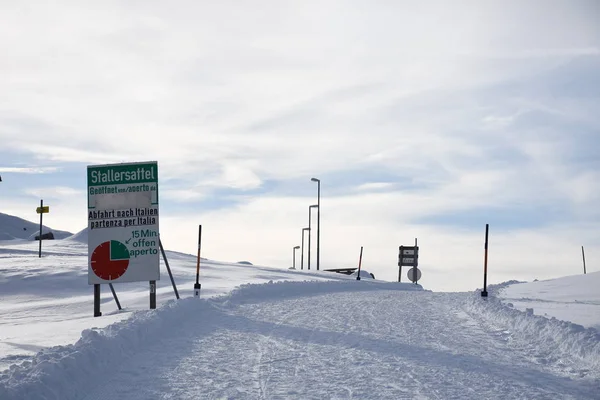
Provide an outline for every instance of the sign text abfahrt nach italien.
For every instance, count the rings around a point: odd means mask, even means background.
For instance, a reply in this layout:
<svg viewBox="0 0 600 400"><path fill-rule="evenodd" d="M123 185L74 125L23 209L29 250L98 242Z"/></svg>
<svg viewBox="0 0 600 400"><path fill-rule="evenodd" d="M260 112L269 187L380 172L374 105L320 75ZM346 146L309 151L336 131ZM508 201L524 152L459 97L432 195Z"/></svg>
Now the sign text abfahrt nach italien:
<svg viewBox="0 0 600 400"><path fill-rule="evenodd" d="M94 284L159 280L159 232L158 171L157 162L140 162L134 163L87 166L88 197L88 284Z"/></svg>

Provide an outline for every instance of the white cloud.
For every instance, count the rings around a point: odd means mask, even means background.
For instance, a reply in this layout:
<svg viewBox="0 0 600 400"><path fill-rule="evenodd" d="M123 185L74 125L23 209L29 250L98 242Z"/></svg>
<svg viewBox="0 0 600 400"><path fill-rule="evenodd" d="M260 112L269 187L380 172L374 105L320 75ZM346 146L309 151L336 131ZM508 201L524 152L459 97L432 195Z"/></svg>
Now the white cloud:
<svg viewBox="0 0 600 400"><path fill-rule="evenodd" d="M42 174L58 172L61 169L57 167L0 167L0 173L12 173L35 174Z"/></svg>
<svg viewBox="0 0 600 400"><path fill-rule="evenodd" d="M40 198L60 199L64 198L73 197L81 197L85 195L86 191L82 189L78 189L70 187L58 186L52 187L28 188L23 193Z"/></svg>
<svg viewBox="0 0 600 400"><path fill-rule="evenodd" d="M379 190L386 189L393 187L393 183L389 182L371 182L373 183L368 183L359 185L356 189L358 191L375 191Z"/></svg>

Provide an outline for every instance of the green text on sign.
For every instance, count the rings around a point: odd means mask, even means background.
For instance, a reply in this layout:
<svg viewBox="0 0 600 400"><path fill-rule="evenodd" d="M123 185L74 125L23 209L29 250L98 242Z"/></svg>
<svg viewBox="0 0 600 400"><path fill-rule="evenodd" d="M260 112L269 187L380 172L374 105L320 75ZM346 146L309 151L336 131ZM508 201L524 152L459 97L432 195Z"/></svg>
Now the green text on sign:
<svg viewBox="0 0 600 400"><path fill-rule="evenodd" d="M116 184L143 183L148 182L157 182L158 175L157 172L157 163L149 163L147 164L134 164L107 166L88 167L88 186L94 186Z"/></svg>

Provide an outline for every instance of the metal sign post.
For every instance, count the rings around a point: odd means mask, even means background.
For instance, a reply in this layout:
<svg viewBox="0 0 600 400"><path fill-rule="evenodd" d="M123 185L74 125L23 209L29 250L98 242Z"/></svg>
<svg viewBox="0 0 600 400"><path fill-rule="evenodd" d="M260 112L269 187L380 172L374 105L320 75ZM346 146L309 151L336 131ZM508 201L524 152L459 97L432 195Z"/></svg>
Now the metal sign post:
<svg viewBox="0 0 600 400"><path fill-rule="evenodd" d="M150 299L149 297L150 305L150 309L156 309L156 281L154 280L150 281L149 280L150 288Z"/></svg>
<svg viewBox="0 0 600 400"><path fill-rule="evenodd" d="M100 310L101 290L100 284L95 284L93 285L94 289L94 317L98 317L102 316L102 314Z"/></svg>
<svg viewBox="0 0 600 400"><path fill-rule="evenodd" d="M400 246L399 249L398 268L399 266L398 282L401 282L402 266L407 266L412 267L416 269L418 265L418 258L419 248L417 244L417 240L415 237L415 246ZM417 280L420 279L420 274L417 274L418 277ZM415 283L417 281L408 278Z"/></svg>
<svg viewBox="0 0 600 400"><path fill-rule="evenodd" d="M36 211L40 216L39 240L39 258L41 258L42 244L42 218L44 213L49 213L49 206L43 206L43 198L40 202L40 207L37 208Z"/></svg>

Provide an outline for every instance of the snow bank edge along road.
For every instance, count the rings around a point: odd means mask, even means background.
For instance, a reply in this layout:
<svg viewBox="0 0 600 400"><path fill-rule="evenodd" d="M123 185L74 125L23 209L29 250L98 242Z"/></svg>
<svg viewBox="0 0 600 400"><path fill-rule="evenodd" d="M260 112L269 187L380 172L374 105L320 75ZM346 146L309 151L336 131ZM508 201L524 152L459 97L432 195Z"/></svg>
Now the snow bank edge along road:
<svg viewBox="0 0 600 400"><path fill-rule="evenodd" d="M497 296L500 290L512 284L523 283L518 281L510 281L488 287L489 298L480 298L480 292L476 291L468 303L468 309L477 314L479 318L491 324L503 327L510 330L510 334L530 338L535 338L535 343L540 349L540 353L544 352L548 354L576 356L587 367L600 370L600 333L595 329L586 327L567 321L563 321L553 317L549 318L518 310L509 303L505 303Z"/></svg>

